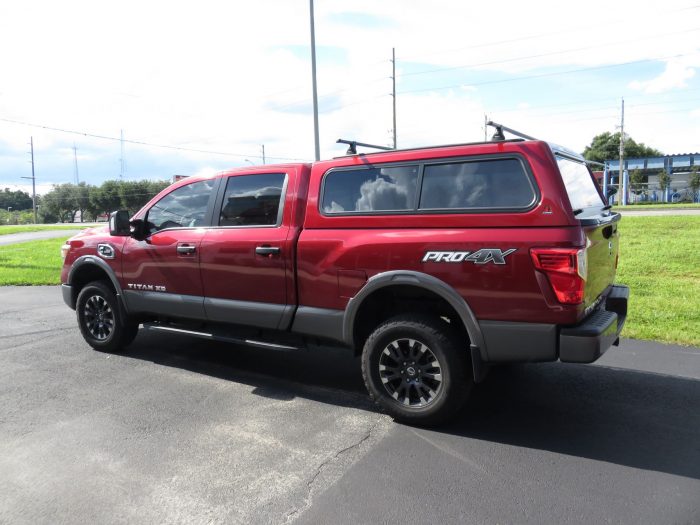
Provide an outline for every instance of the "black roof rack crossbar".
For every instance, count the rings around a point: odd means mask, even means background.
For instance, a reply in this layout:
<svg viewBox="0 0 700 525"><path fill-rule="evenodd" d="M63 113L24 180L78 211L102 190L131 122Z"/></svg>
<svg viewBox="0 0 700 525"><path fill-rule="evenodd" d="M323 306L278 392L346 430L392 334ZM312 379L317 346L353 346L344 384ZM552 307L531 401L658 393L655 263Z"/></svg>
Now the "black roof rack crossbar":
<svg viewBox="0 0 700 525"><path fill-rule="evenodd" d="M346 144L349 146L346 154L351 155L357 154L357 146L390 151L394 149L394 148L383 146L370 144L342 139L338 139L335 143L341 143Z"/></svg>
<svg viewBox="0 0 700 525"><path fill-rule="evenodd" d="M491 141L502 141L506 139L503 132L505 130L511 134L524 139L531 140L539 140L534 137L530 136L518 131L498 123L492 121L488 121L486 125L494 127L496 131L492 137Z"/></svg>

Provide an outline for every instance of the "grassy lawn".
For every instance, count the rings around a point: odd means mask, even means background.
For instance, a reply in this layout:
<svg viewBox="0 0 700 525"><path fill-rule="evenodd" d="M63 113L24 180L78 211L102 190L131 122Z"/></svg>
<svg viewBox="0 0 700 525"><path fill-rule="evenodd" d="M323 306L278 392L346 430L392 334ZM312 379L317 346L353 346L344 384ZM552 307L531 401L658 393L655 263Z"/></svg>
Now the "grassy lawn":
<svg viewBox="0 0 700 525"><path fill-rule="evenodd" d="M617 281L631 287L631 293L627 323L623 333L625 337L656 340L667 342L700 346L700 251L700 216L636 217L624 217L620 223L621 249Z"/></svg>
<svg viewBox="0 0 700 525"><path fill-rule="evenodd" d="M0 226L0 235L5 235L19 233L40 231L53 230L79 230L84 228L93 227L89 224L74 223L76 224L48 225L41 224L37 225L20 225Z"/></svg>
<svg viewBox="0 0 700 525"><path fill-rule="evenodd" d="M60 253L60 247L66 240L62 238L27 242L0 246L0 285L31 285L60 284L60 272L62 264Z"/></svg>
<svg viewBox="0 0 700 525"><path fill-rule="evenodd" d="M700 237L700 216L666 216L662 217L624 217L620 224L621 240L621 250L617 281L630 286L631 290L628 319L623 333L625 337L656 340L671 343L700 346ZM4 246L0 246L0 285L23 285L58 284L61 265L60 248L64 239L53 239Z"/></svg>
<svg viewBox="0 0 700 525"><path fill-rule="evenodd" d="M693 209L700 208L700 203L684 203L670 204L652 204L646 205L642 204L638 205L631 205L621 206L615 205L612 209L616 211L635 210L639 211L648 210L662 210L685 209Z"/></svg>

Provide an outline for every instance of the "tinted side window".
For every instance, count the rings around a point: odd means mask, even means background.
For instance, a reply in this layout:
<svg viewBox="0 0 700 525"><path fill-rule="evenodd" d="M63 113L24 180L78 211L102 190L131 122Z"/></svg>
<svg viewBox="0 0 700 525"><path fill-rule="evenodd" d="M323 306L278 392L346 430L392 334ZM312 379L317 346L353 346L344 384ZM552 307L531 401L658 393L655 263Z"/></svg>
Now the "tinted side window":
<svg viewBox="0 0 700 525"><path fill-rule="evenodd" d="M229 177L226 188L221 210L219 216L219 226L256 226L277 225L281 198L286 174L275 173L273 174L255 174Z"/></svg>
<svg viewBox="0 0 700 525"><path fill-rule="evenodd" d="M146 218L148 229L150 233L167 228L184 227L195 227L205 225L207 208L214 184L214 180L206 180L183 186L166 195L150 208Z"/></svg>
<svg viewBox="0 0 700 525"><path fill-rule="evenodd" d="M344 170L330 172L325 178L322 205L323 212L328 214L339 213L358 212L411 210L415 208L415 199L417 190L418 172L418 166L402 166L396 167Z"/></svg>
<svg viewBox="0 0 700 525"><path fill-rule="evenodd" d="M485 160L425 166L419 209L459 209L482 208L502 208L511 209L526 208L534 203L536 196L535 191L522 163L516 159L504 159L500 160Z"/></svg>

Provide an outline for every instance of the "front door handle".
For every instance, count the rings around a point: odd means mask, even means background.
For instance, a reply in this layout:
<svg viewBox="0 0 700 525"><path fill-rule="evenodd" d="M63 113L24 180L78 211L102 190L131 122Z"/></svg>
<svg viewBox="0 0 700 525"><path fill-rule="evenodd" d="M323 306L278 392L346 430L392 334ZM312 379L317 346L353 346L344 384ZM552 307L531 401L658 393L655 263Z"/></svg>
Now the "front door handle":
<svg viewBox="0 0 700 525"><path fill-rule="evenodd" d="M264 245L265 246L257 246L255 249L255 253L258 255L268 256L272 255L276 255L280 254L281 250L279 247L276 247Z"/></svg>
<svg viewBox="0 0 700 525"><path fill-rule="evenodd" d="M192 245L185 244L181 244L177 246L177 253L180 255L193 255L196 251L196 246Z"/></svg>

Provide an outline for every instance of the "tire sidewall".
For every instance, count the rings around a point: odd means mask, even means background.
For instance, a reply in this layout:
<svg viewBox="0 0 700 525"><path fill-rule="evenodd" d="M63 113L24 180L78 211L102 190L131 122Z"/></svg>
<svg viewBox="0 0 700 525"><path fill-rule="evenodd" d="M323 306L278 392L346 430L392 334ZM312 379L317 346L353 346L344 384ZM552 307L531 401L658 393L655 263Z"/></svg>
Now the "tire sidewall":
<svg viewBox="0 0 700 525"><path fill-rule="evenodd" d="M116 296L109 287L100 282L88 283L80 292L76 304L76 312L79 328L83 337L88 344L97 350L108 351L114 351L121 348L126 332L121 315L120 306ZM91 334L86 325L85 318L85 306L89 298L96 296L102 297L107 303L112 311L114 319L114 327L112 331L106 339L102 340L96 338Z"/></svg>
<svg viewBox="0 0 700 525"><path fill-rule="evenodd" d="M457 358L456 337L449 325L445 323L431 322L418 318L397 317L384 323L373 332L367 340L362 356L366 385L373 399L391 415L399 420L419 424L434 424L444 419L446 412L451 412L451 405L455 400L455 396L466 398L466 394L459 392L466 387L467 394L471 383L465 373L463 361ZM392 341L405 338L415 339L428 347L440 364L443 381L437 396L427 407L407 407L393 398L383 385L379 372L379 360L384 348Z"/></svg>

